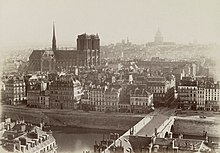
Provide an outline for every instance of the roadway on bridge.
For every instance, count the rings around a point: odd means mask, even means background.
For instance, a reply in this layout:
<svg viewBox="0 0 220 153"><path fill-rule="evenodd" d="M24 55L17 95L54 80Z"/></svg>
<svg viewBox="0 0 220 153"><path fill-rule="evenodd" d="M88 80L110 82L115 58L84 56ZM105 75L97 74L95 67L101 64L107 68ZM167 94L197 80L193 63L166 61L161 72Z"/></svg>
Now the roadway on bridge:
<svg viewBox="0 0 220 153"><path fill-rule="evenodd" d="M162 109L154 115L152 119L139 131L134 135L141 136L150 136L154 135L155 131L155 127L156 128L158 129L165 121L166 120L171 116L173 115L175 110L173 109L166 108Z"/></svg>
<svg viewBox="0 0 220 153"><path fill-rule="evenodd" d="M175 109L163 108L158 108L153 112L149 113L151 114L143 115L143 117L148 118L151 120L145 124L147 125L139 124L140 123L135 124L138 125L138 124L142 127L138 127L139 130L139 128L141 129L134 134L134 135L141 136L146 136L146 133L148 136L152 136L154 133L155 128L157 128L161 126L164 122L167 119L174 114ZM119 144L121 143L125 150L125 152L129 152L130 148L131 150L131 144L130 146L129 139L130 131L125 132L120 138L115 141L115 143L113 143L102 153L109 153L111 152L110 149L113 145L117 146L121 145Z"/></svg>

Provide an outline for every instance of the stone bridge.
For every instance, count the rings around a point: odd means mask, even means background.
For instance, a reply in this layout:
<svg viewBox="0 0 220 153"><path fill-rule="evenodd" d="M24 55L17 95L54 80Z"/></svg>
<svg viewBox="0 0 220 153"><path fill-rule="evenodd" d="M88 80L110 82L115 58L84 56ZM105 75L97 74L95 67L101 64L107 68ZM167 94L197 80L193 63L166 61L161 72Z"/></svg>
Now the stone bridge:
<svg viewBox="0 0 220 153"><path fill-rule="evenodd" d="M160 112L156 112L155 114L148 116L145 117L121 136L112 144L106 148L103 152L104 153L110 153L110 149L113 145L117 146L121 146L121 145L125 148L125 152L129 152L130 149L131 151L131 146L128 139L129 139L129 135L144 136L153 137L151 136L163 137L167 137L169 136L169 132L172 131L175 117L173 116L174 110L168 109L166 111Z"/></svg>

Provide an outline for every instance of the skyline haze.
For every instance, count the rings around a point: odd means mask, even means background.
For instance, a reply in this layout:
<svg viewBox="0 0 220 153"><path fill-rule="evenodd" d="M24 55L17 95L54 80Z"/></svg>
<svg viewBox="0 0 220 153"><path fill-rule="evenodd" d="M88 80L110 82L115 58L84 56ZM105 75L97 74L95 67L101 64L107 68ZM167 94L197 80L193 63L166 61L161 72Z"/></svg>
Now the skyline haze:
<svg viewBox="0 0 220 153"><path fill-rule="evenodd" d="M218 27L220 27L220 14L218 10L220 2L216 0L207 1L203 0L189 0L181 1L169 0L165 1L161 0L156 1L150 0L141 0L137 2L130 0L113 1L103 0L95 0L91 1L87 0L77 1L66 0L65 2L60 0L54 1L50 0L46 1L41 0L37 1L27 0L8 0L10 1L2 0L0 3L0 48L19 46L51 45L52 35L52 25L54 21L56 28L57 43L59 47L66 47L58 44L69 44L75 47L77 35L84 33L93 34L98 33L101 39L101 45L119 42L123 39L129 38L130 41L137 44L144 44L153 40L157 29L160 28L165 41L173 41L179 43L187 43L196 41L200 43L220 43L220 31Z"/></svg>

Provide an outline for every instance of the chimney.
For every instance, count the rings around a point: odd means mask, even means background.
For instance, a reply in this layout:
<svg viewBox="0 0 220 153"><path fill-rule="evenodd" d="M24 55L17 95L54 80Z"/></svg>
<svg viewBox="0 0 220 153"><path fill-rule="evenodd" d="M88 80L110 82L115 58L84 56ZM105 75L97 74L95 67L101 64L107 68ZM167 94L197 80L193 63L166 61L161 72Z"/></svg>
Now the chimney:
<svg viewBox="0 0 220 153"><path fill-rule="evenodd" d="M118 139L120 140L120 147L122 147L122 140Z"/></svg>
<svg viewBox="0 0 220 153"><path fill-rule="evenodd" d="M171 132L168 133L168 138L172 138L173 137L173 133Z"/></svg>
<svg viewBox="0 0 220 153"><path fill-rule="evenodd" d="M26 149L26 146L21 146L21 152L25 153Z"/></svg>
<svg viewBox="0 0 220 153"><path fill-rule="evenodd" d="M183 134L179 134L179 139L183 139Z"/></svg>
<svg viewBox="0 0 220 153"><path fill-rule="evenodd" d="M193 150L194 148L194 146L191 142L190 144L190 150Z"/></svg>
<svg viewBox="0 0 220 153"><path fill-rule="evenodd" d="M176 140L172 140L172 149L176 148L175 147L175 142L174 141Z"/></svg>
<svg viewBox="0 0 220 153"><path fill-rule="evenodd" d="M19 152L21 149L21 141L17 141L17 148Z"/></svg>
<svg viewBox="0 0 220 153"><path fill-rule="evenodd" d="M10 124L7 124L6 126L6 130L8 131L12 130L10 128Z"/></svg>
<svg viewBox="0 0 220 153"><path fill-rule="evenodd" d="M152 136L151 138L151 142L154 146L156 140L156 136Z"/></svg>
<svg viewBox="0 0 220 153"><path fill-rule="evenodd" d="M29 141L26 145L26 149L29 150L30 146L30 145Z"/></svg>
<svg viewBox="0 0 220 153"><path fill-rule="evenodd" d="M153 145L153 152L158 152L159 146L160 145Z"/></svg>
<svg viewBox="0 0 220 153"><path fill-rule="evenodd" d="M157 128L155 128L155 136L157 136Z"/></svg>
<svg viewBox="0 0 220 153"><path fill-rule="evenodd" d="M43 130L43 123L40 123L40 129Z"/></svg>

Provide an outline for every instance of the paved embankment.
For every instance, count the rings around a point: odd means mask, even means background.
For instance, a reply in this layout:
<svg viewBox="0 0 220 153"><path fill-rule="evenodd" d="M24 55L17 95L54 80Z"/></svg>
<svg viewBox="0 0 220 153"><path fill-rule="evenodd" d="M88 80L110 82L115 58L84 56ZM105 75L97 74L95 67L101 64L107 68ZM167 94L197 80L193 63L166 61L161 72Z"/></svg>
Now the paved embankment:
<svg viewBox="0 0 220 153"><path fill-rule="evenodd" d="M208 136L215 137L220 137L220 122L218 118L214 117L201 118L198 116L188 116L186 117L176 117L174 124L174 133L179 133L187 135L202 135L204 130L208 132Z"/></svg>
<svg viewBox="0 0 220 153"><path fill-rule="evenodd" d="M98 129L115 130L119 130L126 131L131 127L141 120L144 117L140 115L128 114L113 113L91 112L87 112L72 110L58 110L42 109L30 108L19 106L2 106L1 114L5 114L9 117L13 119L24 118L26 122L30 122L34 124L39 124L43 118L48 125L55 126L69 126L78 127L93 128Z"/></svg>

